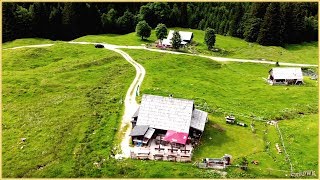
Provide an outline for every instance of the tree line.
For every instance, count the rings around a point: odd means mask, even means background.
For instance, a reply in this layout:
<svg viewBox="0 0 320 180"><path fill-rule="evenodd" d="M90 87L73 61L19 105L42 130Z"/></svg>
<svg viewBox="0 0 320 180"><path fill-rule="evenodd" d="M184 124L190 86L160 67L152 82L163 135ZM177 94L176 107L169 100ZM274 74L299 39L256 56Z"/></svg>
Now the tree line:
<svg viewBox="0 0 320 180"><path fill-rule="evenodd" d="M163 23L168 27L181 27L205 30L208 28L214 29L215 33L241 38L249 42L257 42L263 45L281 45L293 43L300 43L306 41L318 41L318 3L314 2L293 3L291 2L257 2L253 3L249 2L182 2L172 3L168 2L138 3L82 3L76 2L58 3L40 2L30 3L26 2L22 3L14 3L4 2L2 16L3 20L3 42L19 38L34 37L47 38L55 40L70 40L82 36L90 34L113 33L123 34L127 33L134 32L137 24L141 21L145 21L151 28L155 28L159 23Z"/></svg>

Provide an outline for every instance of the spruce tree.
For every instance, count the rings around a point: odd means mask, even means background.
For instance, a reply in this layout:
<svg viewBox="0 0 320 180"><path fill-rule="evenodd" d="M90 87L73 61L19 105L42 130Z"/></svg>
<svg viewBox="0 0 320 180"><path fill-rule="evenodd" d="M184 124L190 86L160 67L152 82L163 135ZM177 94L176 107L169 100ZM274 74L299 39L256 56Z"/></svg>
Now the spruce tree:
<svg viewBox="0 0 320 180"><path fill-rule="evenodd" d="M112 8L106 13L103 13L101 16L101 21L103 29L104 34L105 33L110 32L115 33L116 31L117 30L113 27L116 27L117 13L117 11Z"/></svg>
<svg viewBox="0 0 320 180"><path fill-rule="evenodd" d="M280 12L280 4L276 2L274 3L270 3L266 11L263 22L261 26L257 40L258 43L262 45L270 45L277 46L282 44L280 36L279 28L280 26L280 18L279 20Z"/></svg>
<svg viewBox="0 0 320 180"><path fill-rule="evenodd" d="M51 39L55 40L59 39L61 33L62 33L61 29L62 15L60 8L61 7L52 7L51 10L49 17L50 36Z"/></svg>
<svg viewBox="0 0 320 180"><path fill-rule="evenodd" d="M245 40L249 42L256 42L259 32L261 25L261 24L263 20L259 18L252 18L248 20L246 26L244 34Z"/></svg>
<svg viewBox="0 0 320 180"><path fill-rule="evenodd" d="M215 33L214 29L210 28L207 28L205 32L205 35L204 40L208 48L208 50L211 50L215 43L216 39Z"/></svg>
<svg viewBox="0 0 320 180"><path fill-rule="evenodd" d="M287 3L281 3L280 11L281 13L279 19L280 17L281 22L280 29L279 28L281 38L282 38L283 43L290 43L292 39L293 29L293 11L294 4L285 2Z"/></svg>
<svg viewBox="0 0 320 180"><path fill-rule="evenodd" d="M304 39L304 34L306 25L305 23L305 19L306 13L305 15L305 10L302 3L296 3L293 9L292 29L291 30L292 32L290 37L290 43L301 43Z"/></svg>
<svg viewBox="0 0 320 180"><path fill-rule="evenodd" d="M63 39L71 39L79 35L79 28L77 27L78 19L76 11L77 8L75 3L68 2L67 4L66 2L62 11L62 19L63 31L66 33L63 33Z"/></svg>
<svg viewBox="0 0 320 180"><path fill-rule="evenodd" d="M179 49L181 45L181 37L179 33L179 31L174 31L173 34L173 36L171 40L172 41L171 44L172 42L172 47L175 49Z"/></svg>
<svg viewBox="0 0 320 180"><path fill-rule="evenodd" d="M120 31L120 33L128 33L133 31L135 26L135 19L133 14L128 10L126 10L123 15L124 16L119 17L117 20L117 25Z"/></svg>
<svg viewBox="0 0 320 180"><path fill-rule="evenodd" d="M30 10L31 15L32 17L32 21L31 26L32 24L33 33L38 37L47 37L48 28L49 26L48 22L49 18L49 14L50 12L47 6L49 5L47 3L39 2L35 2Z"/></svg>
<svg viewBox="0 0 320 180"><path fill-rule="evenodd" d="M15 22L16 22L14 14L16 8L16 4L15 3L7 2L3 2L2 5L2 32L3 42L9 41L14 39L17 38L16 35L16 29Z"/></svg>

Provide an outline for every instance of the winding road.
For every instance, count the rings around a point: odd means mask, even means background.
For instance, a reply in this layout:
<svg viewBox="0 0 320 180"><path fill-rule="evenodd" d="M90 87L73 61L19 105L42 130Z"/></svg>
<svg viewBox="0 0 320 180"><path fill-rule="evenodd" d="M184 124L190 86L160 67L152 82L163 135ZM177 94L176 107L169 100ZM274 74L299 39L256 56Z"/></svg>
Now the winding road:
<svg viewBox="0 0 320 180"><path fill-rule="evenodd" d="M119 46L101 43L100 44L104 45L104 48L111 50L118 53L124 57L129 63L135 67L136 71L136 75L128 90L127 91L125 99L125 109L124 114L122 118L120 129L120 133L121 132L123 131L125 126L128 125L125 132L123 133L125 134L123 139L122 140L120 145L121 147L122 154L115 155L118 157L120 156L126 158L130 157L130 153L131 147L129 146L130 142L130 136L129 136L131 129L131 125L130 121L132 116L135 112L137 109L139 105L136 101L136 95L135 90L137 90L138 86L140 87L144 78L145 74L145 68L131 58L128 54L123 51L117 48L121 47ZM68 43L77 44L96 44L98 43L80 42L70 42Z"/></svg>
<svg viewBox="0 0 320 180"><path fill-rule="evenodd" d="M138 63L132 59L129 55L120 49L141 49L158 52L174 54L180 54L193 56L197 56L211 59L212 60L222 62L244 62L266 64L275 64L275 62L271 61L254 60L244 59L238 59L218 57L209 56L196 54L191 54L179 52L165 50L155 49L151 49L144 46L125 46L115 45L104 43L82 42L72 42L71 40L70 44L102 44L107 49L118 53L124 57L129 63L135 67L136 71L136 75L128 90L127 91L125 99L125 109L120 128L120 132L122 132L127 124L128 126L124 133L124 137L120 145L121 147L122 154L118 154L118 156L125 157L130 157L130 151L131 149L129 145L130 136L129 136L131 129L131 122L130 124L131 117L137 109L138 105L136 101L136 95L135 91L136 91L139 86L140 88L146 72L143 66ZM3 49L3 50L24 48L47 47L55 44L38 44L40 45L35 45L21 46L10 48ZM316 67L319 65L307 64L303 64L289 63L279 62L280 65L291 66L312 67Z"/></svg>

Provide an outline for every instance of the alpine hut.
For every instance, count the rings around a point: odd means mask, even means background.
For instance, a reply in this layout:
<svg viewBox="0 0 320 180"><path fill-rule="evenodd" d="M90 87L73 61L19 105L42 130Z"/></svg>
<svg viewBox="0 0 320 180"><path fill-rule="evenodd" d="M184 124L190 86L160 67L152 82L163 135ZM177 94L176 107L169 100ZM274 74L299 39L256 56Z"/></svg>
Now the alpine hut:
<svg viewBox="0 0 320 180"><path fill-rule="evenodd" d="M181 46L183 46L187 44L192 42L193 36L193 32L181 31L179 31L179 32L181 39ZM166 39L163 39L162 44L164 46L168 47L172 47L171 41L173 37L174 30L170 30Z"/></svg>
<svg viewBox="0 0 320 180"><path fill-rule="evenodd" d="M273 85L278 84L286 84L284 85L293 84L302 84L303 82L303 76L301 68L293 67L287 67L281 68L283 67L276 67L278 68L273 68L269 71L269 75L267 80L269 84Z"/></svg>
<svg viewBox="0 0 320 180"><path fill-rule="evenodd" d="M143 94L141 104L133 116L131 122L133 128L130 135L132 137L133 143L138 144L134 142L142 143L142 145L147 144L151 138L157 136L153 134L164 134L163 140L169 143L179 144L184 145L187 143L187 140L198 140L200 139L205 127L205 123L207 122L207 112L202 111L195 108L193 100L182 99L176 98L151 95Z"/></svg>

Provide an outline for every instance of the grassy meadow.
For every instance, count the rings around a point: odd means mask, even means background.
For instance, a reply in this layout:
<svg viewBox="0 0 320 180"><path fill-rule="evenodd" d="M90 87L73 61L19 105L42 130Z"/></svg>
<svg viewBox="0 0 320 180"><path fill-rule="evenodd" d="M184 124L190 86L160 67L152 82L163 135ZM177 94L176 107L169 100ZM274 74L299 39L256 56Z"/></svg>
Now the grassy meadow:
<svg viewBox="0 0 320 180"><path fill-rule="evenodd" d="M216 34L216 42L215 47L221 50L217 52L208 51L207 47L204 42L204 36L205 32L201 30L190 29L180 28L168 28L168 30L173 29L177 30L190 31L194 33L194 46L189 49L191 52L196 53L215 56L227 57L231 58L252 59L263 59L271 61L288 62L295 63L318 64L318 42L312 42L300 44L296 44L286 45L285 47L269 46L262 46L256 43L250 43L238 38ZM75 41L103 42L119 45L125 45L138 46L142 44L150 43L154 43L157 39L155 35L155 31L153 29L151 35L147 40L143 41L140 37L137 37L135 32L123 35L110 34L92 35L84 36L77 39Z"/></svg>
<svg viewBox="0 0 320 180"><path fill-rule="evenodd" d="M276 143L281 144L278 133L274 126L266 125L265 120L282 120L279 124L283 136L289 137L295 132L295 144L287 144L288 153L292 155L292 161L296 161L294 170L298 172L305 170L318 170L317 142L318 138L318 86L317 82L306 77L304 86L269 86L262 78L267 77L269 69L273 67L272 65L245 63L219 63L208 59L183 55L173 55L141 50L125 50L134 59L145 67L147 73L141 88L141 94L153 94L167 96L172 93L174 97L181 98L194 99L197 107L210 113L209 120L202 138L201 145L196 148L193 158L194 162L206 157L221 157L225 154L231 154L235 164L240 164L242 157L247 157L248 161L257 160L261 163L257 166L250 164L247 172L234 168L228 169L230 178L241 177L251 178L256 177L287 177L290 173L290 167L286 160L284 154L278 154L275 148ZM249 124L254 123L255 133L248 127L225 124L224 116L233 113L238 120ZM304 140L308 135L307 148L303 150L296 147L297 143ZM297 133L305 129L302 124L309 127L309 132L304 134ZM299 156L302 152L308 155L305 161ZM298 165L298 161L303 162L303 165Z"/></svg>
<svg viewBox="0 0 320 180"><path fill-rule="evenodd" d="M209 112L209 119L200 145L195 149L192 163L187 163L134 160L116 160L110 157L119 142L118 129L123 110L123 103L126 92L135 75L134 68L116 53L105 49L97 49L92 45L76 45L42 39L22 39L2 44L3 48L36 44L55 43L55 46L40 48L25 48L2 51L2 92L3 96L2 141L2 177L45 178L105 177L122 178L222 178L219 174L209 170L198 169L193 163L207 157L214 158L231 153L233 164L239 164L244 156L249 160L248 172L235 167L229 167L227 178L288 178L290 167L283 154L278 154L275 148L276 143L280 144L279 135L274 126L266 125L265 120L280 120L279 125L295 172L318 169L318 83L308 77L304 78L305 84L301 86L269 86L264 80L268 75L268 71L274 65L246 63L220 63L204 58L138 50L123 49L146 69L146 75L141 87L141 93L167 96L171 94L178 98L194 99L197 108ZM276 61L318 64L318 43L306 43L299 45L290 45L286 47L266 47L255 44L251 44L236 38L218 35L216 47L222 50L218 52L209 52L203 42L204 31L193 30L196 44L194 51L207 55L253 59L263 58ZM104 42L121 45L140 45L156 41L154 30L148 41L143 41L133 33L122 35L90 35L79 38L74 41ZM233 113L239 120L249 125L253 122L255 133L250 127L242 127L225 123L224 116ZM250 164L251 160L259 160L259 165ZM20 138L27 138L24 143ZM312 70L318 71L317 67Z"/></svg>
<svg viewBox="0 0 320 180"><path fill-rule="evenodd" d="M81 45L59 44L51 47L41 48L27 48L3 51L2 91L3 95L2 148L2 177L78 177L98 174L92 163L103 161L104 158L108 158L113 147L114 134L117 130L123 109L123 103L126 91L135 75L134 68L116 53L103 49L96 49L91 45ZM21 142L21 138L26 138L25 142Z"/></svg>
<svg viewBox="0 0 320 180"><path fill-rule="evenodd" d="M50 44L58 42L59 41L53 41L48 39L38 38L26 38L22 39L18 39L8 42L3 43L2 46L3 49L15 47L22 46L30 45L45 44Z"/></svg>
<svg viewBox="0 0 320 180"><path fill-rule="evenodd" d="M119 178L130 177L148 177L152 178L163 177L196 177L200 178L221 177L217 174L198 169L187 163L175 163L173 168L171 162L160 162L127 160L117 161L110 157L114 148L118 147L116 136L123 111L123 102L126 91L135 75L134 68L125 61L119 54L103 49L96 49L91 45L62 44L41 48L25 48L3 51L3 84L2 159L2 177L11 178L56 178L67 177L71 178L80 177L115 177ZM20 138L26 138L25 143Z"/></svg>

